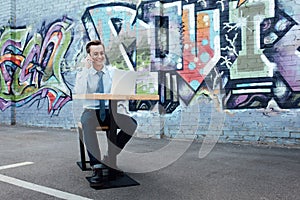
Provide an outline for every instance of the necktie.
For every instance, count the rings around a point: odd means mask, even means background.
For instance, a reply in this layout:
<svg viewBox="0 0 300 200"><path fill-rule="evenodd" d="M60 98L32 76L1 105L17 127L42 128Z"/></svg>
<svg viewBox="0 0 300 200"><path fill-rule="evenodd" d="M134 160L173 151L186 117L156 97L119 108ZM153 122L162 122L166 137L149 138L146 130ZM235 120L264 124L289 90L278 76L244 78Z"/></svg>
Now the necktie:
<svg viewBox="0 0 300 200"><path fill-rule="evenodd" d="M102 71L98 71L97 74L99 76L98 87L96 91L98 93L104 93L103 78L103 73ZM102 122L103 121L104 121L106 116L104 115L106 115L105 112L105 104L104 100L100 100L100 107L99 116Z"/></svg>

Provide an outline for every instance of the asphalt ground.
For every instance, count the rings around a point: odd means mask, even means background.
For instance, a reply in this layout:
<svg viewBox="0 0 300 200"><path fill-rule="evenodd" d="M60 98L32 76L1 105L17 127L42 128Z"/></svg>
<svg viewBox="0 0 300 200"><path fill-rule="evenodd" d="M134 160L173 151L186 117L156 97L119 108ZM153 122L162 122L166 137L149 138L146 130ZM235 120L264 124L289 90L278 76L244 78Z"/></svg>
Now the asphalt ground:
<svg viewBox="0 0 300 200"><path fill-rule="evenodd" d="M261 146L240 144L217 144L207 156L201 159L198 156L201 143L195 141L188 146L187 150L178 155L171 163L167 163L169 158L176 154L176 148L166 148L172 141L165 139L133 138L125 148L126 152L146 153L143 159L131 161L126 154L120 155L118 165L121 169L126 169L128 175L141 185L136 186L96 190L90 187L85 177L90 175L91 171L81 171L75 162L79 160L78 134L75 130L70 130L0 125L0 200L11 200L28 199L32 200L65 199L118 199L122 200L165 199L197 199L238 200L247 199L268 200L285 199L289 200L300 199L300 148L277 147L266 145ZM157 157L161 155L166 156L162 159L153 159L147 156L147 152L158 152ZM99 140L105 152L105 140L100 132ZM184 141L177 141L177 146L181 147L190 142ZM168 164L155 166L155 162L166 163ZM149 172L141 172L145 169Z"/></svg>

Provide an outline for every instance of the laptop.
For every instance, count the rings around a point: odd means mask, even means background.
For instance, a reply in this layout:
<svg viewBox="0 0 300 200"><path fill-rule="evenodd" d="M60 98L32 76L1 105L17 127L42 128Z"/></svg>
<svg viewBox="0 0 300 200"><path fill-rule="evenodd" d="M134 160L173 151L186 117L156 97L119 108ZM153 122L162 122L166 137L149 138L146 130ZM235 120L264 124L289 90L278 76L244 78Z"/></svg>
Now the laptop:
<svg viewBox="0 0 300 200"><path fill-rule="evenodd" d="M135 71L128 71L117 69L115 69L112 79L112 85L111 92L112 94L123 95L131 95L135 94L135 88L136 84L137 74Z"/></svg>

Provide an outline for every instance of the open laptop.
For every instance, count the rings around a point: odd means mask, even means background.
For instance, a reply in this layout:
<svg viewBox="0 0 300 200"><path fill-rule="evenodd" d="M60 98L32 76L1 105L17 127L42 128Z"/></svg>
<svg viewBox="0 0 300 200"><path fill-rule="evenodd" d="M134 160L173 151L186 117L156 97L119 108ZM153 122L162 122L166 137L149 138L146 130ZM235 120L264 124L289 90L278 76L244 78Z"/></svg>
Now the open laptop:
<svg viewBox="0 0 300 200"><path fill-rule="evenodd" d="M115 69L112 79L112 85L111 92L112 94L125 95L131 95L135 94L135 88L136 84L137 74L135 71L128 71L117 69Z"/></svg>

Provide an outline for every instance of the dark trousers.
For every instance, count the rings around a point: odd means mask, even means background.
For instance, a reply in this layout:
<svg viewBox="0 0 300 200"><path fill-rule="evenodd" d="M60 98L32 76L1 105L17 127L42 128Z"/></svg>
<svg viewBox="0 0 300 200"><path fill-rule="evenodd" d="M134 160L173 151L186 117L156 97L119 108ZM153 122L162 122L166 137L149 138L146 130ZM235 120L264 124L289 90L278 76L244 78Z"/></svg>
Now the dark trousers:
<svg viewBox="0 0 300 200"><path fill-rule="evenodd" d="M88 153L90 160L91 165L99 164L101 159L101 153L96 132L96 127L100 125L101 126L110 126L110 118L109 111L110 110L106 109L106 117L104 121L101 121L98 114L99 110L85 109L81 117L82 129L83 127L84 140ZM116 142L114 143L117 154L120 153L127 143L131 138L135 131L137 127L137 123L135 119L134 119L129 116L122 114L118 113L113 117L116 122L118 129L122 129L118 132ZM107 136L109 133L107 130Z"/></svg>

